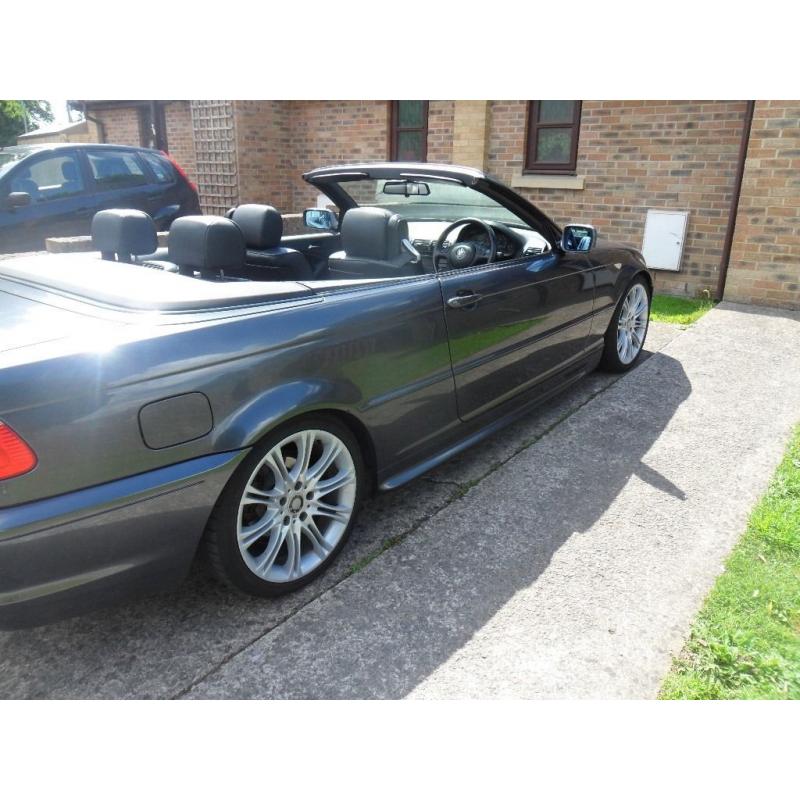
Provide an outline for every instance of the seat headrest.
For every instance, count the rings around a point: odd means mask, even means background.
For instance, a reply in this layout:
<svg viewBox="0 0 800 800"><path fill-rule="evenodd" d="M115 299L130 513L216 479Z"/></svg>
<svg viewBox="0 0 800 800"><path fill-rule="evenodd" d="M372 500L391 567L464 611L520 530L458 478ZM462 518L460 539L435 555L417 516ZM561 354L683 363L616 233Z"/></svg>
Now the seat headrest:
<svg viewBox="0 0 800 800"><path fill-rule="evenodd" d="M109 209L95 213L91 226L91 235L94 248L101 251L104 258L109 258L115 252L120 260L128 261L132 255L143 255L153 253L157 248L157 236L155 224L150 216L144 212L132 209Z"/></svg>
<svg viewBox="0 0 800 800"><path fill-rule="evenodd" d="M342 247L348 257L378 260L391 260L402 252L401 239L408 239L408 226L406 221L398 215L385 209L374 207L358 207L347 210L342 220L341 231Z"/></svg>
<svg viewBox="0 0 800 800"><path fill-rule="evenodd" d="M243 267L245 262L245 242L240 228L232 221L223 217L213 216L187 216L176 219L171 225L168 241L168 259L182 267L200 270L234 269Z"/></svg>
<svg viewBox="0 0 800 800"><path fill-rule="evenodd" d="M241 229L247 246L256 249L266 249L279 246L283 232L283 222L280 213L272 206L256 204L242 204L229 212L229 216Z"/></svg>

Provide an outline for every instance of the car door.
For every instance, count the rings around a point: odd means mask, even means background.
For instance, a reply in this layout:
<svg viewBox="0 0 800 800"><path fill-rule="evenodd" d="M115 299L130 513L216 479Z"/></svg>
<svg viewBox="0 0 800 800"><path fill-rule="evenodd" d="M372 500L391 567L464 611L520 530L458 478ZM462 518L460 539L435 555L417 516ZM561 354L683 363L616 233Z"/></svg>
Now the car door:
<svg viewBox="0 0 800 800"><path fill-rule="evenodd" d="M152 194L160 193L160 189L154 183L149 171L144 163L132 149L110 148L87 148L83 150L90 178L94 189L96 210L115 208L127 208L136 209L150 213L153 205Z"/></svg>
<svg viewBox="0 0 800 800"><path fill-rule="evenodd" d="M0 230L3 251L10 252L45 249L45 238L82 235L89 233L93 210L90 196L77 154L73 149L60 149L30 156L22 161L6 176L0 189L4 208ZM12 209L8 208L6 199L11 192L24 192L30 196L30 204Z"/></svg>
<svg viewBox="0 0 800 800"><path fill-rule="evenodd" d="M576 361L586 348L590 331L594 284L588 259L583 253L561 251L557 248L532 257L464 269L449 269L439 275L443 295L459 417L465 421L525 392L544 392L554 376L563 368Z"/></svg>

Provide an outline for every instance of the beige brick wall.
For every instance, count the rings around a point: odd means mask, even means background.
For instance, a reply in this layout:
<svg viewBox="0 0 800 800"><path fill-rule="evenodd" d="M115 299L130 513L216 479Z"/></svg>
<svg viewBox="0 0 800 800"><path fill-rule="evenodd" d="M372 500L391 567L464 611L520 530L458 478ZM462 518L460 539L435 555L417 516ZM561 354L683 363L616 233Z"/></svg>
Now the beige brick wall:
<svg viewBox="0 0 800 800"><path fill-rule="evenodd" d="M491 123L490 114L490 103L486 101L456 101L454 111L452 151L452 161L456 164L473 167L483 171L486 167L488 138Z"/></svg>
<svg viewBox="0 0 800 800"><path fill-rule="evenodd" d="M795 309L800 309L800 101L773 101L757 101L755 107L724 297L729 300Z"/></svg>
<svg viewBox="0 0 800 800"><path fill-rule="evenodd" d="M647 208L688 210L690 214L680 273L655 272L658 291L695 294L705 290L713 291L716 283L733 187L742 126L746 107L746 101L584 101L578 151L577 174L585 178L583 190L551 189L517 189L561 225L573 219L596 224L602 237L641 247ZM487 170L511 185L523 169L527 101L493 101Z"/></svg>
<svg viewBox="0 0 800 800"><path fill-rule="evenodd" d="M429 101L427 152L427 161L433 163L453 163L453 132L455 101L433 101Z"/></svg>

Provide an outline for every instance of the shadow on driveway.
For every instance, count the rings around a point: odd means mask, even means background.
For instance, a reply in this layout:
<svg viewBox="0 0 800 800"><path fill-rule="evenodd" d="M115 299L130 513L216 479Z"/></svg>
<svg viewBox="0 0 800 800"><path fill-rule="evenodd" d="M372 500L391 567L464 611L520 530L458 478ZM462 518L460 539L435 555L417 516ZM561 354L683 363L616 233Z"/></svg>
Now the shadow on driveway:
<svg viewBox="0 0 800 800"><path fill-rule="evenodd" d="M691 391L681 363L661 354L639 372L647 371L645 393L626 391L638 382L623 379L597 400L572 416L529 449L507 462L410 538L319 599L199 685L193 697L402 698L458 651L522 590L532 585L547 567L565 541L591 530L634 475L682 503L685 491L641 461ZM591 595L586 610L591 614Z"/></svg>
<svg viewBox="0 0 800 800"><path fill-rule="evenodd" d="M619 392L590 425L576 425L574 416L560 422L566 412L575 411L617 379L598 372L510 428L407 487L371 500L338 563L322 578L300 592L274 601L243 597L217 585L198 568L178 591L37 629L0 633L0 697L165 697L177 695L210 674L208 691L221 696L402 697L472 636L520 588L532 584L567 538L592 527L633 474L680 499L682 490L642 463L642 458L689 393L689 383L678 361L663 356L645 366L663 388L641 401ZM409 538L348 580L352 566L399 535ZM258 668L218 682L245 654ZM557 424L551 434L537 443L535 460L513 454ZM482 478L477 487L463 496L464 484ZM259 644L229 664L242 649L255 642ZM489 465L507 463L484 478Z"/></svg>

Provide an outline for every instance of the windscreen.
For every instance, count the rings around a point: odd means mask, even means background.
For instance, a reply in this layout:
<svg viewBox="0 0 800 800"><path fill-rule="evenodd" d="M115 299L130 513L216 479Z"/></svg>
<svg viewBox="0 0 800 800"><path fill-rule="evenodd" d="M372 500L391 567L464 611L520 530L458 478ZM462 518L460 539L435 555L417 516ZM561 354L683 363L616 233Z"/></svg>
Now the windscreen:
<svg viewBox="0 0 800 800"><path fill-rule="evenodd" d="M379 179L363 179L340 181L339 186L358 205L384 208L409 220L436 220L449 222L466 217L472 217L525 227L529 227L523 220L494 200L474 189L455 182L427 179L409 182L409 195L386 192L386 183L398 185L396 180L390 181Z"/></svg>
<svg viewBox="0 0 800 800"><path fill-rule="evenodd" d="M0 150L0 179L12 168L17 161L29 154L28 152L18 151L4 151Z"/></svg>

